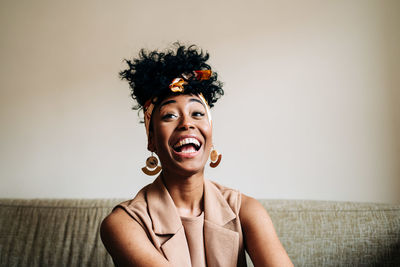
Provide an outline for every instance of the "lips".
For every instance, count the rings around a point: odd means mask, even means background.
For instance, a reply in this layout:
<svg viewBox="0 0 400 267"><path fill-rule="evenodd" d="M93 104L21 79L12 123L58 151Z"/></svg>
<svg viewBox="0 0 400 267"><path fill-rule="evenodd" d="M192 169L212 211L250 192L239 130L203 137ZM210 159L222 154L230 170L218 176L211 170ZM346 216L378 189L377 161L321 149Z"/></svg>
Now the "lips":
<svg viewBox="0 0 400 267"><path fill-rule="evenodd" d="M192 136L188 136L186 137L181 137L176 143L173 147L174 151L180 154L192 154L198 152L201 147L201 143L197 138L197 137Z"/></svg>

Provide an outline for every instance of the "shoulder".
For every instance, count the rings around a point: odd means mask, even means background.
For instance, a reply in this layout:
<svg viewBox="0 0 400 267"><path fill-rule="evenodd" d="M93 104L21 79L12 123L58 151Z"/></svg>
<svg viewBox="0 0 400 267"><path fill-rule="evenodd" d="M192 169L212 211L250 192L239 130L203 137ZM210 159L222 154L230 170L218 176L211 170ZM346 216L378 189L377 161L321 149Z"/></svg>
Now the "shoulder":
<svg viewBox="0 0 400 267"><path fill-rule="evenodd" d="M242 196L239 190L227 187L220 184L216 182L209 180L207 180L211 186L215 188L216 190L228 204L235 213L238 214L241 208L242 198Z"/></svg>
<svg viewBox="0 0 400 267"><path fill-rule="evenodd" d="M271 231L274 231L273 225L270 217L266 210L258 200L249 196L242 194L242 200L240 214L239 214L242 227L245 233L247 230L252 231L264 228Z"/></svg>
<svg viewBox="0 0 400 267"><path fill-rule="evenodd" d="M147 213L147 204L145 200L146 192L149 185L147 185L139 191L133 199L125 201L121 203L114 207L112 211L103 221L100 228L102 238L109 234L118 234L117 231L130 231L143 230L143 226L141 222Z"/></svg>
<svg viewBox="0 0 400 267"><path fill-rule="evenodd" d="M153 245L141 225L130 217L125 211L120 208L116 208L112 213L103 220L100 229L101 238L105 247L111 256L116 266L165 266L172 267Z"/></svg>
<svg viewBox="0 0 400 267"><path fill-rule="evenodd" d="M109 237L116 236L122 232L142 230L140 224L136 221L131 218L125 211L117 206L102 222L100 228L100 233L103 241Z"/></svg>
<svg viewBox="0 0 400 267"><path fill-rule="evenodd" d="M253 216L257 215L261 215L269 219L269 215L265 209L259 201L251 197L244 194L241 194L241 208L240 214L242 218L243 216L243 220L248 219L252 219Z"/></svg>
<svg viewBox="0 0 400 267"><path fill-rule="evenodd" d="M259 201L252 197L248 196L244 194L241 194L242 198L241 207L239 215L240 221L244 234L252 233L260 231L261 229L266 230L269 232L275 232L271 219L269 215L266 210Z"/></svg>
<svg viewBox="0 0 400 267"><path fill-rule="evenodd" d="M134 231L144 231L148 215L147 211L146 192L149 186L149 184L139 191L133 199L125 201L121 203L114 207L112 211L102 222L100 227L100 231L103 242L109 240L108 236L117 236L124 233Z"/></svg>
<svg viewBox="0 0 400 267"><path fill-rule="evenodd" d="M148 206L146 194L147 195L148 188L152 185L150 184L141 189L133 199L129 200L123 202L118 204L113 210L113 213L118 208L122 208L127 213L136 220L148 214L148 211L147 206Z"/></svg>
<svg viewBox="0 0 400 267"><path fill-rule="evenodd" d="M143 228L124 211L120 208L115 208L112 213L107 216L102 222L100 228L100 235L104 245L107 250L114 260L115 264L120 264L123 262L129 262L133 260L129 257L127 252L132 251L135 246L135 242L133 242L126 237L131 236L135 237L134 241L145 241L144 238L146 235L143 230Z"/></svg>
<svg viewBox="0 0 400 267"><path fill-rule="evenodd" d="M149 238L147 228L151 225L151 221L147 211L146 192L147 185L140 191L134 199L120 203L113 210L102 222L100 228L100 235L104 245L107 250L112 257L116 265L123 266L170 266L164 258L154 246Z"/></svg>
<svg viewBox="0 0 400 267"><path fill-rule="evenodd" d="M246 243L246 248L255 266L293 266L285 250L279 240L273 225L272 221L265 208L262 206L260 202L253 198L242 194L242 205L239 217Z"/></svg>

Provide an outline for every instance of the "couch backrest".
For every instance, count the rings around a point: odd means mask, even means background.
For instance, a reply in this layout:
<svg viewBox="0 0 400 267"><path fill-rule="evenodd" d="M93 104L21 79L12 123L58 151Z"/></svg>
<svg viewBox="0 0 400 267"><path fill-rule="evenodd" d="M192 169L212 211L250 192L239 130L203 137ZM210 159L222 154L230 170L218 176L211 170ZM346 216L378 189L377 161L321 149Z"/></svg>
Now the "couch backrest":
<svg viewBox="0 0 400 267"><path fill-rule="evenodd" d="M281 241L287 251L295 266L400 266L400 205L386 204L345 202L293 200L261 200L271 217Z"/></svg>
<svg viewBox="0 0 400 267"><path fill-rule="evenodd" d="M0 266L114 266L111 259L104 248L99 235L99 225L102 220L119 200L35 200L9 200L5 199L0 201Z"/></svg>
<svg viewBox="0 0 400 267"><path fill-rule="evenodd" d="M281 240L295 266L371 266L375 265L394 266L400 266L400 205L319 201L281 200L259 200L269 212ZM38 199L24 200L0 199L0 266L113 266L112 261L103 246L99 236L99 225L102 220L121 199L97 200L72 200L54 199L42 200Z"/></svg>

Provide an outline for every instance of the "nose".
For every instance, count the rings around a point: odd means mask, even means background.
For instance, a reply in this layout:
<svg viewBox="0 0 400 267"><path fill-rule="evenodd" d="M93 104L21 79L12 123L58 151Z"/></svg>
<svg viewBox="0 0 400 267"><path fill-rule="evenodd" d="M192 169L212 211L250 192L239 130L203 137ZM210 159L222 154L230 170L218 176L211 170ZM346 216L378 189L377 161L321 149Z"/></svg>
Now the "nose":
<svg viewBox="0 0 400 267"><path fill-rule="evenodd" d="M193 128L194 128L193 122L191 117L187 115L182 115L180 119L179 126L177 127L181 130L187 130Z"/></svg>

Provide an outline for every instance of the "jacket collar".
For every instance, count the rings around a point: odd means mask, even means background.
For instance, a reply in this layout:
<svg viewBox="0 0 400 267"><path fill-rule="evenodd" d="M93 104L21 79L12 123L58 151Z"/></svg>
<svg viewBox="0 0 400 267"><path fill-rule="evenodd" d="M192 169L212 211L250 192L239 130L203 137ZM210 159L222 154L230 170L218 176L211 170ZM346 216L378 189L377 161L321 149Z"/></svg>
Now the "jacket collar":
<svg viewBox="0 0 400 267"><path fill-rule="evenodd" d="M152 219L154 232L159 235L172 234L176 234L182 226L181 220L173 201L160 176L151 184L147 193L147 200L149 209L149 213ZM219 226L223 226L230 221L236 218L236 215L223 197L221 193L215 185L207 179L204 179L204 204L205 220Z"/></svg>
<svg viewBox="0 0 400 267"><path fill-rule="evenodd" d="M236 216L221 193L218 189L212 182L205 178L204 183L204 204L205 220L215 224L219 226L223 226L232 220L236 218Z"/></svg>
<svg viewBox="0 0 400 267"><path fill-rule="evenodd" d="M147 193L147 199L150 217L151 217L153 225L153 229L155 233L160 235L171 234L176 234L182 226L181 220L177 210L173 201L160 176L158 176L155 181L151 185Z"/></svg>

